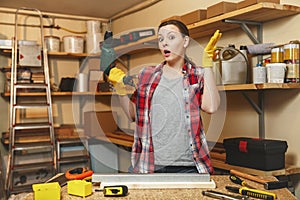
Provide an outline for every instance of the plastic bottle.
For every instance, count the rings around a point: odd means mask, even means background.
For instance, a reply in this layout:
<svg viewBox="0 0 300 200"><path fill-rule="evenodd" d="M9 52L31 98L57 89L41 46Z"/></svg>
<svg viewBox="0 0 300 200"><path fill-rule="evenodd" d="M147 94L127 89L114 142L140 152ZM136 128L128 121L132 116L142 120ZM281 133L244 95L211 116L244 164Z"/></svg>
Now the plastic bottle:
<svg viewBox="0 0 300 200"><path fill-rule="evenodd" d="M258 63L253 69L253 83L255 84L259 84L266 83L267 73L266 67L263 67L261 63Z"/></svg>

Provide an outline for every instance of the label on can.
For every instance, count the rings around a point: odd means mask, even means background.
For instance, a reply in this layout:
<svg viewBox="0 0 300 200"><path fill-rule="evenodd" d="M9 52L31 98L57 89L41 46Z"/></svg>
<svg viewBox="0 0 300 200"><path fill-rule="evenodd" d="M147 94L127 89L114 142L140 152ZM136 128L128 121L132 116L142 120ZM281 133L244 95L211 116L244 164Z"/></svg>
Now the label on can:
<svg viewBox="0 0 300 200"><path fill-rule="evenodd" d="M291 61L287 61L286 64L287 69L286 74L286 78L299 78L299 60L289 60Z"/></svg>
<svg viewBox="0 0 300 200"><path fill-rule="evenodd" d="M256 84L266 83L267 74L266 69L266 67L254 67L253 70L253 83Z"/></svg>

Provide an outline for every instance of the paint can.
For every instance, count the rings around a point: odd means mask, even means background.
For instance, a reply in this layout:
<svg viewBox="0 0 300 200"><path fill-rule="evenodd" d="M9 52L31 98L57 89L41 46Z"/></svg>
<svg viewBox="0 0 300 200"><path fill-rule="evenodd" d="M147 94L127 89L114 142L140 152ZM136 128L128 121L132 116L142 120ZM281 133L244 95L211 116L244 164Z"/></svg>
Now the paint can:
<svg viewBox="0 0 300 200"><path fill-rule="evenodd" d="M46 48L48 52L59 52L60 50L60 38L56 36L45 36L44 39Z"/></svg>
<svg viewBox="0 0 300 200"><path fill-rule="evenodd" d="M284 63L269 63L266 65L267 69L267 82L270 83L284 83L285 74L286 70L286 64Z"/></svg>
<svg viewBox="0 0 300 200"><path fill-rule="evenodd" d="M64 51L70 53L83 53L84 49L84 38L80 36L64 36L63 39L64 47Z"/></svg>

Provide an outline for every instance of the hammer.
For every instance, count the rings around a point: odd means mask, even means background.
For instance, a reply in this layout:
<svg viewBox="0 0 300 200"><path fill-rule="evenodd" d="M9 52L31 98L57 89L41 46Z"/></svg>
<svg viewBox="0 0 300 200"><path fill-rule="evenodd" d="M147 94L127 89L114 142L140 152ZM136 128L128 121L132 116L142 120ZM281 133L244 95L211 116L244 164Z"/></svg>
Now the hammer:
<svg viewBox="0 0 300 200"><path fill-rule="evenodd" d="M255 181L255 182L263 184L265 189L268 190L278 189L287 187L288 185L288 181L267 181L259 178L255 176L250 175L236 170L231 169L233 170L230 170L230 173L247 179L250 180Z"/></svg>

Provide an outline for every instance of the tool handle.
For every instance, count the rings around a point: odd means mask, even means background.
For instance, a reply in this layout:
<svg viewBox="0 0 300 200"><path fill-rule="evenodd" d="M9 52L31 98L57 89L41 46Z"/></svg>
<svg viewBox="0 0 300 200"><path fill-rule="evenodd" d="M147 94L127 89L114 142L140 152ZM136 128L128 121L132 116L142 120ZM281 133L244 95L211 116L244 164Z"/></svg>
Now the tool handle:
<svg viewBox="0 0 300 200"><path fill-rule="evenodd" d="M243 195L245 195L256 198L268 200L275 200L277 198L276 194L268 192L267 192L260 190L245 188L247 187L243 187L239 189L239 193Z"/></svg>
<svg viewBox="0 0 300 200"><path fill-rule="evenodd" d="M236 175L240 177L246 178L246 179L250 180L263 184L267 183L268 181L261 179L255 176L250 175L236 170L231 169L233 170L230 170L230 173Z"/></svg>

